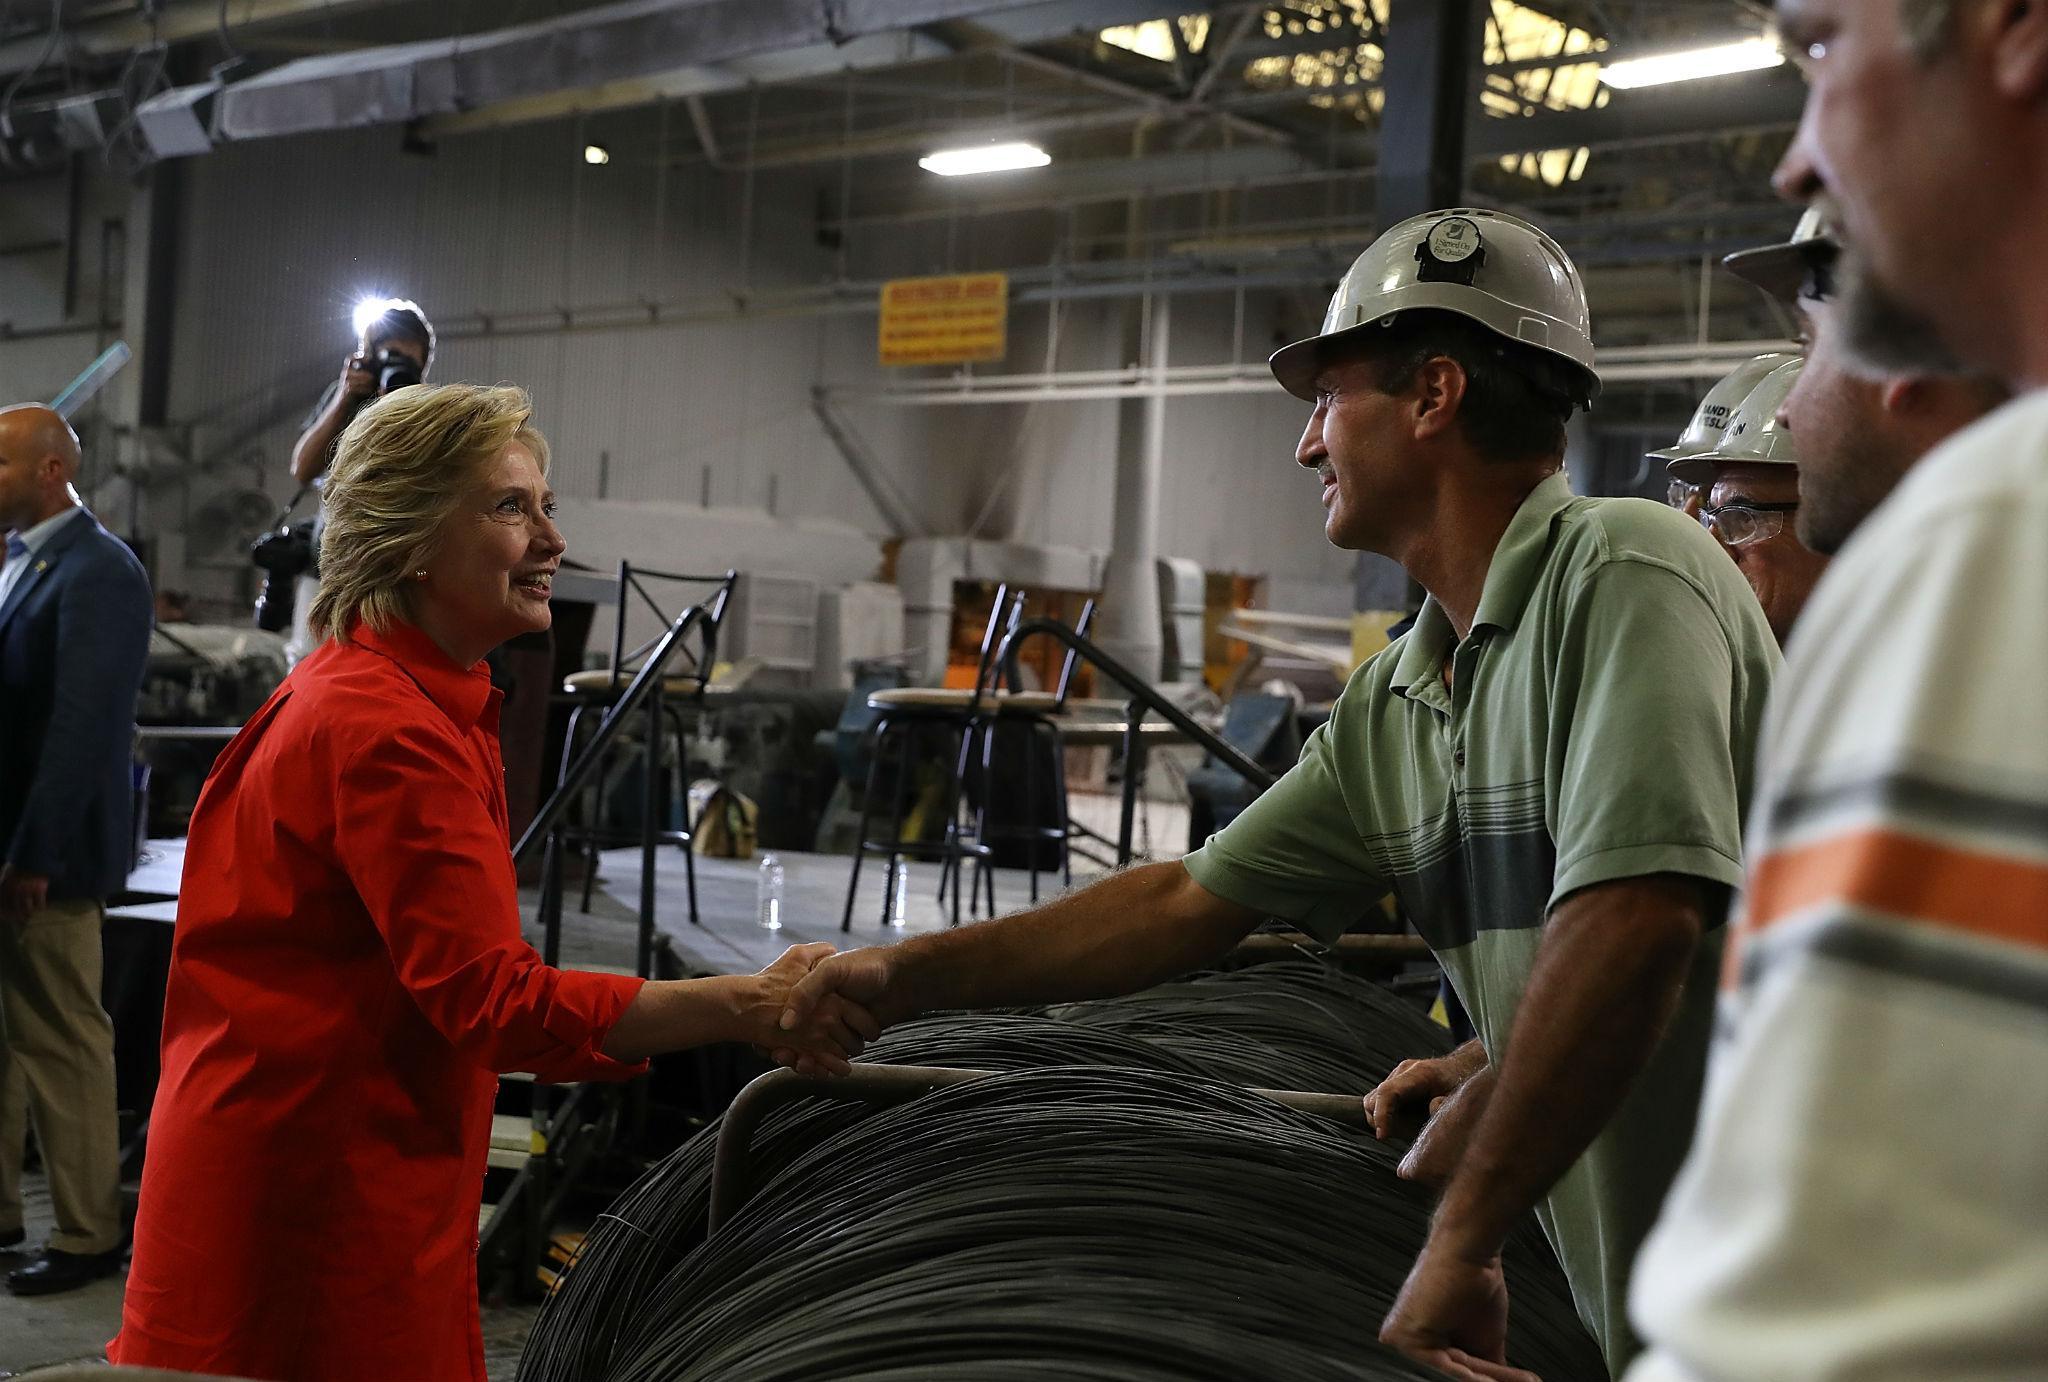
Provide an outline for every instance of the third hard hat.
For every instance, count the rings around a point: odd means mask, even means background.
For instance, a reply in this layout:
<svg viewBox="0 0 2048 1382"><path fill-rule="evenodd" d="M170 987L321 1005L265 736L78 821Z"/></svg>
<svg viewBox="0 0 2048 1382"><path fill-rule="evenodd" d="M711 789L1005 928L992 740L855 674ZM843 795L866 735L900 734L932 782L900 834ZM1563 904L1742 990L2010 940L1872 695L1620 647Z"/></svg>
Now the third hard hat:
<svg viewBox="0 0 2048 1382"><path fill-rule="evenodd" d="M1797 298L1817 255L1829 254L1840 249L1839 231L1829 207L1817 202L1805 209L1789 241L1735 252L1723 258L1723 267L1782 301L1791 302Z"/></svg>

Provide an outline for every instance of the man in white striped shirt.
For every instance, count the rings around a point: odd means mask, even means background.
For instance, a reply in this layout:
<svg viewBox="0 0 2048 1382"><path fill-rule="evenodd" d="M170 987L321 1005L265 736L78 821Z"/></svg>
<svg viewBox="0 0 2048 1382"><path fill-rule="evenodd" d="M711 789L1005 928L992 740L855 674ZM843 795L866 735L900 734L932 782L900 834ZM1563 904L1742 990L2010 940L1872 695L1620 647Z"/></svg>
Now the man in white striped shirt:
<svg viewBox="0 0 2048 1382"><path fill-rule="evenodd" d="M1992 372L2023 395L1930 453L1855 533L1814 595L1777 687L1750 825L1745 895L1725 974L1706 1099L1692 1154L1636 1267L1631 1314L1649 1346L1628 1381L1998 1379L2048 1375L2048 1084L2048 391L2048 272L2038 253L2048 222L2048 7L2030 0L1783 0L1780 25L1812 84L1805 119L1778 179L1794 199L1833 195L1851 251L1840 323L1867 366L1922 370L1945 351Z"/></svg>

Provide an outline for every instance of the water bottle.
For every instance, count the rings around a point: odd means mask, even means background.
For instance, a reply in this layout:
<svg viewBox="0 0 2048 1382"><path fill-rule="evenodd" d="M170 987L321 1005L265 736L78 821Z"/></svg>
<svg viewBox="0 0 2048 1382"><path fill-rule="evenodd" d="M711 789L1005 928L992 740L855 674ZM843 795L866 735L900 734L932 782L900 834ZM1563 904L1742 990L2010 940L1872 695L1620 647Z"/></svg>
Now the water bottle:
<svg viewBox="0 0 2048 1382"><path fill-rule="evenodd" d="M890 885L890 901L887 924L894 928L903 928L907 922L909 869L907 863L898 866L893 873Z"/></svg>
<svg viewBox="0 0 2048 1382"><path fill-rule="evenodd" d="M777 931L783 927L782 911L785 880L785 871L777 856L771 853L762 855L758 870L757 899L757 919L759 926L766 930Z"/></svg>

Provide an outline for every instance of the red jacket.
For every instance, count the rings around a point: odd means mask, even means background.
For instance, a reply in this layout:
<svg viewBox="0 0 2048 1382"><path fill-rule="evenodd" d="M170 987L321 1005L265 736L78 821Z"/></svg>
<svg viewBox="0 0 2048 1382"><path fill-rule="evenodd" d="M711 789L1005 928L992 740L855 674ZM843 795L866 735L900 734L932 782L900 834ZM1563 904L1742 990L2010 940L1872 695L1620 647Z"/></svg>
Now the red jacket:
<svg viewBox="0 0 2048 1382"><path fill-rule="evenodd" d="M419 630L402 624L383 637L359 626L350 645L327 644L306 660L221 754L193 814L165 1011L161 1086L155 1103L121 1333L108 1348L114 1362L287 1381L484 1382L475 1267L477 1218L497 1072L524 1070L548 1080L627 1077L639 1070L599 1054L603 1039L642 981L549 968L522 938L497 737L499 699L482 667L460 670Z"/></svg>

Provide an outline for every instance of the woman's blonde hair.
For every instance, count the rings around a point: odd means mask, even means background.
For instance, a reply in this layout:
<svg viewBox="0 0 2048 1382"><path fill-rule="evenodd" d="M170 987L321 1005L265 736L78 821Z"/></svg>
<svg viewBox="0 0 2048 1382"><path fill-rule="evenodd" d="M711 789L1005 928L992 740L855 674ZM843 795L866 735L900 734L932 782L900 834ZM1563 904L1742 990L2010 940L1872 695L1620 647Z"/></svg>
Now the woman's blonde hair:
<svg viewBox="0 0 2048 1382"><path fill-rule="evenodd" d="M322 496L326 519L319 552L320 580L308 620L314 635L345 641L357 619L381 633L395 620L410 618L414 574L429 558L442 524L454 513L466 493L484 481L486 468L504 447L515 442L532 452L544 475L549 462L548 444L531 423L532 401L520 387L454 384L404 387L364 408L343 432Z"/></svg>

